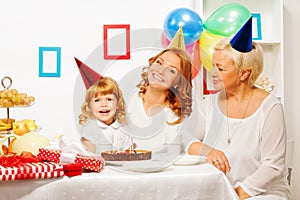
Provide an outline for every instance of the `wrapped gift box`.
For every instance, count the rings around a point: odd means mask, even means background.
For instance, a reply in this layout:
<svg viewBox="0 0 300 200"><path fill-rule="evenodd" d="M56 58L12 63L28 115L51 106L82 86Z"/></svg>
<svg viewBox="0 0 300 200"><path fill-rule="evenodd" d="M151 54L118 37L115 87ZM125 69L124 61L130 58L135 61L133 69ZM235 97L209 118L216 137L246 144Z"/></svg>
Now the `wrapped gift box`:
<svg viewBox="0 0 300 200"><path fill-rule="evenodd" d="M40 160L51 161L51 162L60 163L61 151L62 150L50 149L40 148L38 153L37 156Z"/></svg>
<svg viewBox="0 0 300 200"><path fill-rule="evenodd" d="M81 175L82 173L82 165L77 163L72 163L68 164L63 164L64 175L65 174L67 176L74 176Z"/></svg>
<svg viewBox="0 0 300 200"><path fill-rule="evenodd" d="M93 171L100 172L104 167L104 161L103 159L92 156L87 156L77 155L74 161L74 163L77 163L82 165L84 169Z"/></svg>
<svg viewBox="0 0 300 200"><path fill-rule="evenodd" d="M82 168L88 170L99 172L104 168L104 161L101 157L89 156L82 155L70 153L65 153L60 151L62 150L52 149L40 148L37 157L41 160L45 161L49 161L57 163L64 163L62 164L69 163L74 163L82 165Z"/></svg>
<svg viewBox="0 0 300 200"><path fill-rule="evenodd" d="M0 180L2 181L17 180L32 179L49 178L60 177L64 175L63 166L60 164L52 162L38 162L34 163L21 163L16 166L12 167L4 167L0 165Z"/></svg>

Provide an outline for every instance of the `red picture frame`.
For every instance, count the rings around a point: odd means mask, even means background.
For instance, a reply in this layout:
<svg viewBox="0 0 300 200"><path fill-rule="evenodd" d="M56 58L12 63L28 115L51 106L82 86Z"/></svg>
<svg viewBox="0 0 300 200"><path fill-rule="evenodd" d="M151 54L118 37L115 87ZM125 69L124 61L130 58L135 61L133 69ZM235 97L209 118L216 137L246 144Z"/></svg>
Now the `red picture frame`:
<svg viewBox="0 0 300 200"><path fill-rule="evenodd" d="M130 25L128 24L112 24L108 25L103 25L103 30L104 48L104 59L108 60L121 59L130 59ZM125 46L126 44L125 51L126 51L125 54L119 55L109 55L109 50L108 52L109 44L109 39L108 30L111 29L125 29L126 34L125 39L126 37Z"/></svg>

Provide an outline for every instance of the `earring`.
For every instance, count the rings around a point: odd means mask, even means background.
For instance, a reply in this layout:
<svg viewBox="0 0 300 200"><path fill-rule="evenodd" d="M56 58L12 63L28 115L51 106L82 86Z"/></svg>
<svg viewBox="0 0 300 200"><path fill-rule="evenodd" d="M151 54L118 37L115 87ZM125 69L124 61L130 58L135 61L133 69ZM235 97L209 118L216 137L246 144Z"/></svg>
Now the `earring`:
<svg viewBox="0 0 300 200"><path fill-rule="evenodd" d="M175 93L179 92L178 91L178 85L177 85L173 87L171 87L171 91Z"/></svg>

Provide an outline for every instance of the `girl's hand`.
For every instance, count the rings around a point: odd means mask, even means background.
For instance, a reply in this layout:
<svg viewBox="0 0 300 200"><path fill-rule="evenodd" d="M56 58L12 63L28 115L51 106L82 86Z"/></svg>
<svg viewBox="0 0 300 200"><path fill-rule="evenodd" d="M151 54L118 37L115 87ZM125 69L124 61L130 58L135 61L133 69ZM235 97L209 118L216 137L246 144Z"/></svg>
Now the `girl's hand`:
<svg viewBox="0 0 300 200"><path fill-rule="evenodd" d="M210 163L214 166L220 170L225 174L230 171L231 168L228 160L226 156L223 152L213 148L211 148L211 150L207 153L206 157L206 161Z"/></svg>

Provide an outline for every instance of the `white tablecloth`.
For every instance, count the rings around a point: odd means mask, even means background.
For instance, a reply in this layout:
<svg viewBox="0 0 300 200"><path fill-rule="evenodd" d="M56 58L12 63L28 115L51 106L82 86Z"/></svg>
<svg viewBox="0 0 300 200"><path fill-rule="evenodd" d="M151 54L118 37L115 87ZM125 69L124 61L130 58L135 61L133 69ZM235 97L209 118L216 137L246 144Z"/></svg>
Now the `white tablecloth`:
<svg viewBox="0 0 300 200"><path fill-rule="evenodd" d="M137 173L120 171L115 167L105 166L105 169L99 173L84 173L80 176L45 179L28 180L4 182L0 182L0 199L8 200L13 199L31 200L35 199L40 200L46 199L61 200L65 199L80 200L90 200L101 199L120 200L157 199L166 200L183 199L192 200L196 199L215 200L231 200L238 199L233 189L226 176L221 172L209 164L204 163L191 166L171 166L160 172L152 173Z"/></svg>

